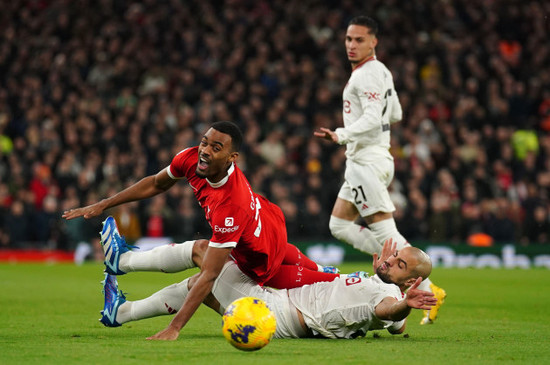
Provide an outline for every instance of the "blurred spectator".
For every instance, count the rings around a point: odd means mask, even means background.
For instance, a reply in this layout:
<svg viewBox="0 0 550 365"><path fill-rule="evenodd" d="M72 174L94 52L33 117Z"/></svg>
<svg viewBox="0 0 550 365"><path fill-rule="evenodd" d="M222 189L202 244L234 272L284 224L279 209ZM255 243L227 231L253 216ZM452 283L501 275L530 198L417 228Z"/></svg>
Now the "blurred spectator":
<svg viewBox="0 0 550 365"><path fill-rule="evenodd" d="M83 243L91 248L91 256L95 261L102 262L104 261L104 254L101 245L99 232L101 231L102 227L103 218L99 217L94 217L86 220L82 219L76 219L73 221L80 221L80 225L73 228L80 228L80 231L75 232L79 243ZM85 198L84 203L88 205L97 200L99 197L92 192Z"/></svg>
<svg viewBox="0 0 550 365"><path fill-rule="evenodd" d="M171 230L171 236L175 242L181 242L194 239L203 238L211 234L211 230L202 213L196 208L198 205L195 200L192 200L187 198L182 200L174 217L172 222L173 226Z"/></svg>
<svg viewBox="0 0 550 365"><path fill-rule="evenodd" d="M508 243L517 242L515 222L511 218L514 213L512 204L504 197L499 197L491 203L491 210L486 218L485 216L486 233L493 238L494 242L499 243Z"/></svg>
<svg viewBox="0 0 550 365"><path fill-rule="evenodd" d="M44 164L35 164L32 166L33 170L33 176L29 184L29 190L33 193L35 209L40 212L43 208L43 201L46 196L52 194L50 195L57 196L59 192L55 183L52 179L52 173L50 167Z"/></svg>
<svg viewBox="0 0 550 365"><path fill-rule="evenodd" d="M150 237L169 237L169 233L170 220L173 214L166 203L166 195L158 195L150 199L150 203L145 210L143 227L145 227L145 236Z"/></svg>
<svg viewBox="0 0 550 365"><path fill-rule="evenodd" d="M460 208L461 212L461 222L462 226L461 231L461 239L466 240L471 234L484 232L481 207L479 203L479 198L477 188L474 179L466 179L462 187L462 203Z"/></svg>
<svg viewBox="0 0 550 365"><path fill-rule="evenodd" d="M137 202L130 202L132 203L123 204L114 208L113 212L113 216L117 222L117 226L120 232L125 238L126 242L133 244L138 239L142 237L141 226L137 209Z"/></svg>
<svg viewBox="0 0 550 365"><path fill-rule="evenodd" d="M514 148L515 153L515 157L519 160L524 161L528 153L537 153L539 148L538 138L535 131L531 130L525 130L521 129L514 132L512 136L512 144Z"/></svg>
<svg viewBox="0 0 550 365"><path fill-rule="evenodd" d="M259 144L259 153L262 158L268 163L273 166L280 166L286 163L285 147L282 140L284 136L284 132L281 128L277 128L268 134L266 139Z"/></svg>
<svg viewBox="0 0 550 365"><path fill-rule="evenodd" d="M87 224L83 218L79 219L69 220L60 220L62 231L67 240L66 246L70 250L74 250L80 242L85 242L84 245L90 245L83 233L87 229L83 226ZM77 190L74 186L70 186L65 191L65 198L61 201L60 208L61 211L65 211L78 205L80 200L79 199Z"/></svg>
<svg viewBox="0 0 550 365"><path fill-rule="evenodd" d="M303 210L301 210L297 220L300 225L299 233L293 236L297 239L312 240L327 240L330 235L330 231L328 227L328 221L330 216L330 212L324 210L317 195L307 195Z"/></svg>
<svg viewBox="0 0 550 365"><path fill-rule="evenodd" d="M4 222L4 231L8 233L10 246L19 248L28 246L31 242L32 237L31 222L31 218L24 204L21 200L15 200L11 205L9 212Z"/></svg>
<svg viewBox="0 0 550 365"><path fill-rule="evenodd" d="M290 242L292 237L296 237L300 236L301 232L301 225L306 223L300 219L298 206L294 202L290 200L286 197L282 197L278 199L278 204L282 211L284 215L287 229L287 233Z"/></svg>
<svg viewBox="0 0 550 365"><path fill-rule="evenodd" d="M403 217L399 219L398 224L402 233L409 241L414 242L414 240L425 240L428 235L429 229L428 202L418 187L409 191L408 202Z"/></svg>
<svg viewBox="0 0 550 365"><path fill-rule="evenodd" d="M432 192L431 199L431 210L432 214L430 220L430 239L436 242L451 241L458 241L459 228L460 222L459 213L459 192L453 177L448 170L440 170L438 173L438 180L435 188Z"/></svg>
<svg viewBox="0 0 550 365"><path fill-rule="evenodd" d="M35 212L31 220L32 224L33 240L49 248L69 249L71 248L66 246L67 242L65 238L62 234L61 226L61 222L59 219L61 212L58 207L58 199L54 196L49 194L44 197L42 209Z"/></svg>
<svg viewBox="0 0 550 365"><path fill-rule="evenodd" d="M539 244L548 243L550 236L550 220L548 212L548 207L544 205L537 205L534 209L532 216L526 219L523 229L522 236L520 242L523 244Z"/></svg>

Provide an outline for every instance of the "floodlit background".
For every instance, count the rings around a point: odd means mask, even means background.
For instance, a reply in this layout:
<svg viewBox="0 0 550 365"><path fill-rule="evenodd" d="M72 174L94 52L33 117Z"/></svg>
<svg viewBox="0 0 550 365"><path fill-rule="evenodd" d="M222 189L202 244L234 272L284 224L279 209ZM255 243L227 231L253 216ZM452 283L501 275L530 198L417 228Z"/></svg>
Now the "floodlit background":
<svg viewBox="0 0 550 365"><path fill-rule="evenodd" d="M347 21L359 14L371 15L381 26L377 56L393 73L405 118L392 129L392 149L397 171L391 190L397 209L395 216L399 230L411 243L425 248L433 245L450 248L457 255L479 254L465 244L493 246L490 253L502 259L502 244L511 244L531 261L549 252L550 122L550 3L543 1L472 1L466 0L356 1L238 1L80 1L4 1L0 13L0 245L8 261L7 249L46 249L72 253L79 247L78 260L102 260L97 248L101 219L64 221L60 217L62 210L91 203L167 166L175 153L196 143L211 121L234 120L245 131L246 141L239 163L255 189L279 205L287 217L289 239L305 249L320 242L327 253L335 243L328 229L328 219L343 175L344 149L313 138L313 130L322 126L333 128L341 125L341 94L350 72L343 45ZM166 237L176 242L210 235L210 230L189 188L182 182L160 197L111 210L128 241ZM344 246L344 258L359 254Z"/></svg>

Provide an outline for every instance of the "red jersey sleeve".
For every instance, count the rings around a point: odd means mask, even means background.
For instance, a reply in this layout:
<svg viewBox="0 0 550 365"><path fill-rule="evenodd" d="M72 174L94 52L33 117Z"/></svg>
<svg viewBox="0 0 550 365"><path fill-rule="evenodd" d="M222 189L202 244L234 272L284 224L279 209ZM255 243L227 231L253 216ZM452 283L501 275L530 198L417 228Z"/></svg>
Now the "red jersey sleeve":
<svg viewBox="0 0 550 365"><path fill-rule="evenodd" d="M212 229L212 236L209 243L209 246L219 248L234 248L240 240L243 233L249 223L250 217L239 207L231 205L217 207L212 217L211 223Z"/></svg>
<svg viewBox="0 0 550 365"><path fill-rule="evenodd" d="M198 147L191 147L183 150L178 153L172 160L171 164L167 167L167 171L170 177L174 179L181 179L189 176L190 172L192 172L196 169L196 165L198 160Z"/></svg>

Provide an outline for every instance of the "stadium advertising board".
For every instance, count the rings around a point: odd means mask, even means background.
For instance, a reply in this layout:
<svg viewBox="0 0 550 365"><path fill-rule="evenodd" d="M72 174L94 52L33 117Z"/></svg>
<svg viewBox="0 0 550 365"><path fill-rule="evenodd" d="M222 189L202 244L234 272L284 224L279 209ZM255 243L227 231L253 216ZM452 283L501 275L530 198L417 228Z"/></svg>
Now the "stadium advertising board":
<svg viewBox="0 0 550 365"><path fill-rule="evenodd" d="M550 269L550 245L524 246L509 244L486 247L475 247L464 244L458 244L417 242L413 245L426 251L431 257L435 267L460 268L527 268L541 267ZM296 244L309 258L322 265L337 265L347 261L371 261L371 256L361 252L348 245L338 242L300 242ZM170 238L154 239L140 239L136 244L143 252L157 246L171 242Z"/></svg>
<svg viewBox="0 0 550 365"><path fill-rule="evenodd" d="M431 257L435 267L452 267L465 268L469 267L480 268L527 268L540 267L550 269L550 246L522 246L510 244L488 247L474 247L465 245L419 243L414 245L426 251ZM345 244L337 243L301 243L297 246L315 261L323 265L337 265L345 261L359 261L370 260L370 256L362 253Z"/></svg>

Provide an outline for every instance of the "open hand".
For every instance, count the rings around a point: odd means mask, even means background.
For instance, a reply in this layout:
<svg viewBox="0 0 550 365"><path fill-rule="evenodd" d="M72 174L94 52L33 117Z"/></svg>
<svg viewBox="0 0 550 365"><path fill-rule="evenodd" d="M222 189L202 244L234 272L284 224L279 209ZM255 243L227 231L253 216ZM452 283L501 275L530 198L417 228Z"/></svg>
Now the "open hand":
<svg viewBox="0 0 550 365"><path fill-rule="evenodd" d="M84 207L72 209L67 210L63 212L62 217L68 220L80 217L84 217L86 219L101 215L104 210L100 202L94 204Z"/></svg>
<svg viewBox="0 0 550 365"><path fill-rule="evenodd" d="M173 341L177 339L179 335L179 331L171 327L167 327L167 328L161 331L154 335L147 338L147 340L166 340Z"/></svg>
<svg viewBox="0 0 550 365"><path fill-rule="evenodd" d="M388 239L384 243L380 257L375 252L373 255L373 272L376 273L377 268L385 261L395 253L397 244L395 241L394 243L392 238Z"/></svg>
<svg viewBox="0 0 550 365"><path fill-rule="evenodd" d="M437 303L437 299L435 298L433 293L417 289L417 288L423 280L420 276L411 287L407 290L406 299L407 305L412 308L428 310Z"/></svg>
<svg viewBox="0 0 550 365"><path fill-rule="evenodd" d="M326 139L335 143L338 143L338 137L336 133L327 128L320 128L320 131L314 131L314 136Z"/></svg>

